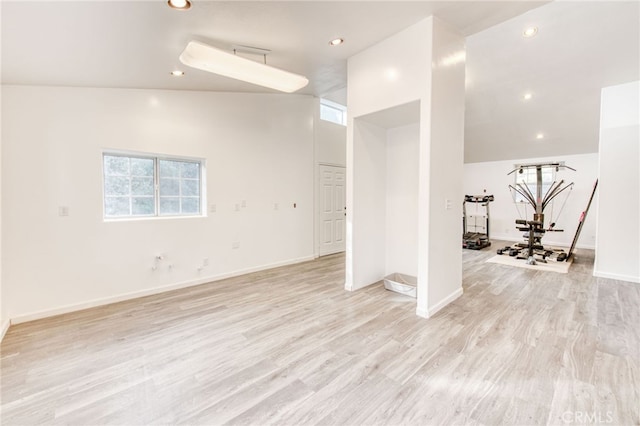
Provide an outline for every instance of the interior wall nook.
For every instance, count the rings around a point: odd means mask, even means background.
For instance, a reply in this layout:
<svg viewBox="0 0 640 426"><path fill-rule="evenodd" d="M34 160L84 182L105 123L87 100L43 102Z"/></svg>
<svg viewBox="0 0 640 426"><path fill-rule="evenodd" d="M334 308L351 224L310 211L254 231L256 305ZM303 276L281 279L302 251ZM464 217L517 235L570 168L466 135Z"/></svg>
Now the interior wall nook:
<svg viewBox="0 0 640 426"><path fill-rule="evenodd" d="M379 281L388 273L398 272L417 276L417 315L428 317L462 294L460 230L461 205L456 201L462 192L463 138L464 118L464 38L437 18L429 17L348 59L347 202L347 241L345 289L355 290ZM405 213L388 204L399 199L408 207ZM409 178L417 180L411 185L405 186L398 183ZM412 232L415 240L402 238ZM396 171L400 168L406 168L405 173ZM417 154L412 160L410 153Z"/></svg>

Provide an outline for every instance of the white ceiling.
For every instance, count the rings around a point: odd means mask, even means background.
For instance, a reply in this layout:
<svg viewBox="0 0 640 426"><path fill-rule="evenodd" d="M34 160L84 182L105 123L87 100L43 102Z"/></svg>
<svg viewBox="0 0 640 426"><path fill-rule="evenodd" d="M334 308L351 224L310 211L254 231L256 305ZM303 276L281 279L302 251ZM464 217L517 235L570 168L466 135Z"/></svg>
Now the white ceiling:
<svg viewBox="0 0 640 426"><path fill-rule="evenodd" d="M639 21L638 3L584 2L459 1L349 1L233 1L221 2L194 0L190 11L174 11L162 0L130 1L1 1L2 84L18 84L252 92L274 91L196 70L186 69L177 59L189 40L198 40L228 50L234 43L269 49L268 64L307 76L311 84L298 93L326 96L337 101L345 101L346 59L352 55L434 13L467 35L467 63L468 85L465 154L466 162L597 151L598 117L600 87L638 79ZM537 24L540 33L532 39L523 39L520 32L528 24ZM525 105L519 98L525 90L531 90L535 97ZM347 40L343 46L331 47L327 41L339 36ZM186 75L177 79L168 73L175 68L185 69ZM542 143L533 141L538 131L549 135Z"/></svg>
<svg viewBox="0 0 640 426"><path fill-rule="evenodd" d="M465 120L465 162L534 158L547 156L598 152L600 101L601 88L640 79L640 2L626 2L602 1L598 2L554 2L533 10L467 38L467 82ZM526 38L521 36L523 29L534 25L539 29L536 37ZM530 101L523 101L523 94L529 91L534 95ZM544 139L536 140L537 133L544 133Z"/></svg>
<svg viewBox="0 0 640 426"><path fill-rule="evenodd" d="M346 58L432 14L436 14L469 35L537 6L542 2L506 2L354 1L253 1L229 1L225 2L194 0L190 11L171 10L164 0L142 1L2 1L2 6L2 83L105 87L182 89L191 90L273 92L267 89L192 69L186 69L177 58L190 40L194 39L231 51L231 45L246 45L272 50L266 59L270 65L308 76L310 85L297 93L321 96L346 86ZM182 68L187 74L178 80L168 74L175 68ZM330 47L328 41L340 36L347 41L342 46Z"/></svg>

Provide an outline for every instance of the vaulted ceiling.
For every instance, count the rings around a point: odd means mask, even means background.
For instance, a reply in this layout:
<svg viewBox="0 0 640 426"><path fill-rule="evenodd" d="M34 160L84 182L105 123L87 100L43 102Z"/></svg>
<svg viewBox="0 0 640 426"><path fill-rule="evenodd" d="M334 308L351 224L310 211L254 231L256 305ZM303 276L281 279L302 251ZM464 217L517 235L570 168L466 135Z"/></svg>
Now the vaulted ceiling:
<svg viewBox="0 0 640 426"><path fill-rule="evenodd" d="M344 101L347 58L430 15L435 15L459 29L467 38L467 87L465 161L483 161L560 153L593 152L597 149L597 116L600 87L638 79L638 2L608 2L448 1L223 1L193 0L193 7L187 11L171 10L163 0L119 1L1 1L2 35L2 84L16 84L273 93L270 90L185 67L177 59L189 40L198 40L229 51L233 45L246 45L272 50L267 56L268 64L307 76L311 83L299 92ZM521 36L524 26L537 25L539 34L528 40ZM344 45L332 47L327 43L336 36L346 39ZM170 71L179 68L187 72L182 78L171 77ZM527 104L521 98L526 90L534 94ZM535 141L535 134L545 132L546 139Z"/></svg>
<svg viewBox="0 0 640 426"><path fill-rule="evenodd" d="M530 11L496 26L470 36L466 39L467 54L465 128L465 162L471 162L529 158L571 154L594 153L598 151L600 115L600 94L603 87L640 80L640 3L607 1L597 2L579 2L565 1L552 3ZM534 37L522 37L523 30L533 26L539 29ZM523 99L528 92L530 99Z"/></svg>

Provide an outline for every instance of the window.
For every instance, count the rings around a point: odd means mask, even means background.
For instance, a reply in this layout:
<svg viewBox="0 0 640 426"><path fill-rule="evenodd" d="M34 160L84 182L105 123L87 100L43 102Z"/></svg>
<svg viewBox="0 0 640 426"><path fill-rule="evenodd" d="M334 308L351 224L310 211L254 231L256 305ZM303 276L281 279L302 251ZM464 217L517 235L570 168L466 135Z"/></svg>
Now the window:
<svg viewBox="0 0 640 426"><path fill-rule="evenodd" d="M346 107L337 103L324 99L320 99L320 118L323 120L346 126Z"/></svg>
<svg viewBox="0 0 640 426"><path fill-rule="evenodd" d="M202 214L202 183L203 161L197 160L111 153L104 153L103 158L104 188L104 218L152 217L157 216L190 216Z"/></svg>
<svg viewBox="0 0 640 426"><path fill-rule="evenodd" d="M515 185L517 189L519 184L523 184L521 185L530 190L535 199L537 195L537 171L536 167L522 167L521 169L515 172ZM541 167L542 179L542 198L547 193L554 182L555 176L555 167L547 167ZM514 198L515 202L522 202L529 203L526 198L516 191L514 191ZM517 170L521 165L515 165Z"/></svg>

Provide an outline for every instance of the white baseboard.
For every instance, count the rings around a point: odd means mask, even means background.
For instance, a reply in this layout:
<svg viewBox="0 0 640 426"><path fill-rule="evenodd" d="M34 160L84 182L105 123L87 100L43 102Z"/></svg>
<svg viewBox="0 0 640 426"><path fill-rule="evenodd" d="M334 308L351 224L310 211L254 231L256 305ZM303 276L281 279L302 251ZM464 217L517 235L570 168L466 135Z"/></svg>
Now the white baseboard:
<svg viewBox="0 0 640 426"><path fill-rule="evenodd" d="M460 287L449 295L434 305L429 308L429 316L433 316L439 311L458 298L463 295L463 289Z"/></svg>
<svg viewBox="0 0 640 426"><path fill-rule="evenodd" d="M380 280L375 280L368 283L367 284L357 285L352 282L351 283L347 282L345 282L345 290L350 291L357 291L364 288L368 287L381 282L382 280L383 282L383 278L378 279Z"/></svg>
<svg viewBox="0 0 640 426"><path fill-rule="evenodd" d="M429 318L429 314L428 310L423 309L419 307L416 310L416 315L421 317L424 318Z"/></svg>
<svg viewBox="0 0 640 426"><path fill-rule="evenodd" d="M640 284L640 277L617 274L600 271L594 269L593 276L602 278L606 278L616 280L629 282L636 283Z"/></svg>
<svg viewBox="0 0 640 426"><path fill-rule="evenodd" d="M416 315L425 318L429 318L445 307L463 294L463 289L460 287L449 295L444 298L440 301L426 310L420 307L416 307Z"/></svg>
<svg viewBox="0 0 640 426"><path fill-rule="evenodd" d="M304 257L248 268L227 273L190 280L159 287L152 288L88 301L40 311L19 315L10 319L10 324L17 324L82 310L147 296L199 285L224 279L275 268L304 262L314 260L314 255Z"/></svg>
<svg viewBox="0 0 640 426"><path fill-rule="evenodd" d="M11 321L8 319L2 323L0 333L0 342L2 341L11 324Z"/></svg>

